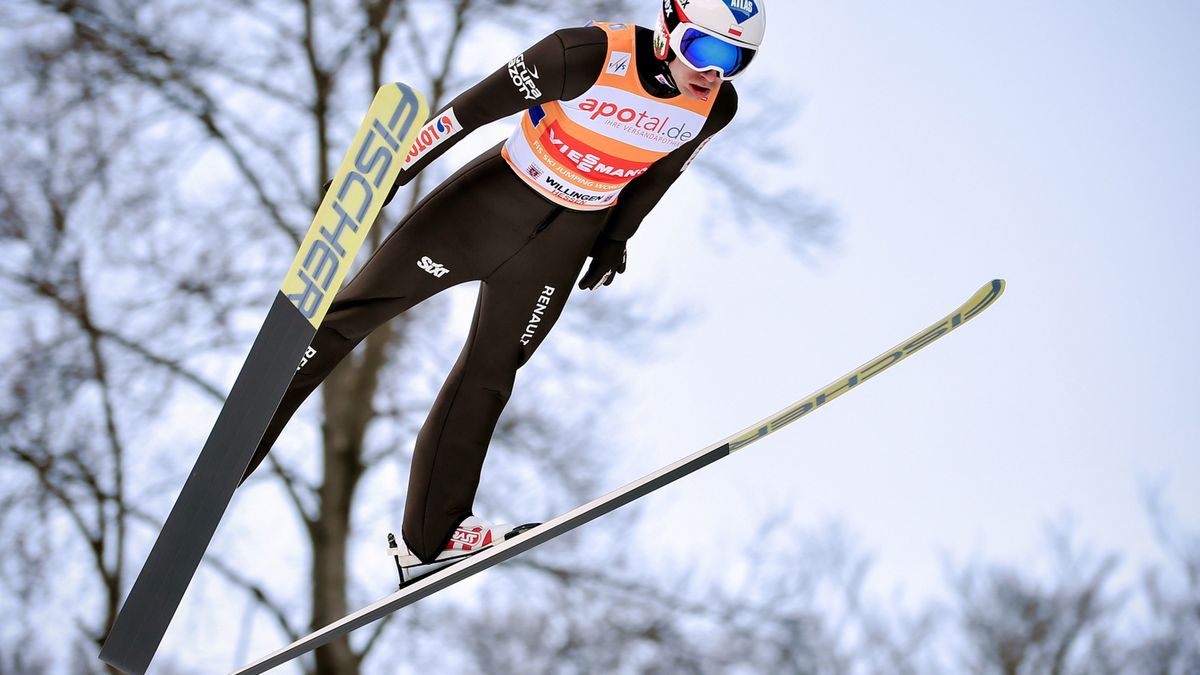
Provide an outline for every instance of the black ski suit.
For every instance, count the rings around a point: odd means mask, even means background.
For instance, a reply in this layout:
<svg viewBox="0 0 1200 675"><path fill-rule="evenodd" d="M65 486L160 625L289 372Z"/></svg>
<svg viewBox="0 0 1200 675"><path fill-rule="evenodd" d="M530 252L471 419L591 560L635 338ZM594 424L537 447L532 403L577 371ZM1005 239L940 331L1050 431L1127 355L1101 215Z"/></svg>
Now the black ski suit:
<svg viewBox="0 0 1200 675"><path fill-rule="evenodd" d="M601 236L624 242L678 176L702 142L730 122L736 110L736 93L725 82L699 135L662 158L624 188L616 205L599 211L579 211L554 204L525 184L501 156L499 144L468 163L432 191L399 223L362 269L337 295L251 462L247 477L261 462L296 409L345 356L376 327L442 290L467 281L482 281L469 337L416 439L402 530L405 543L421 560L432 561L445 546L455 528L471 511L485 456L495 425L510 395L517 369L527 362L557 320L591 250ZM402 171L397 185L402 185L471 130L547 101L575 99L590 88L606 65L607 35L598 27L558 30L523 53L524 64L537 73L540 96L531 100L503 67L453 100L443 111L452 109L463 129ZM666 66L653 57L650 30L637 28L635 52L642 85L648 93L664 98L680 94L654 76L666 74Z"/></svg>

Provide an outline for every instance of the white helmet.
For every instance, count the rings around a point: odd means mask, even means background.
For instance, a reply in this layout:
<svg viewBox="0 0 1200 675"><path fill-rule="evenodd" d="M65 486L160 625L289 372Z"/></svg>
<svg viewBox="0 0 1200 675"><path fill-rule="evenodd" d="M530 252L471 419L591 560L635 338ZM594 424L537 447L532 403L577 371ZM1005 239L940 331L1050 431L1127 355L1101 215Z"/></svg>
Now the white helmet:
<svg viewBox="0 0 1200 675"><path fill-rule="evenodd" d="M743 72L756 53L765 33L765 8L763 0L662 0L662 10L658 19L654 43L656 56L666 61L673 52L685 65L697 71L716 70L726 80L732 79Z"/></svg>

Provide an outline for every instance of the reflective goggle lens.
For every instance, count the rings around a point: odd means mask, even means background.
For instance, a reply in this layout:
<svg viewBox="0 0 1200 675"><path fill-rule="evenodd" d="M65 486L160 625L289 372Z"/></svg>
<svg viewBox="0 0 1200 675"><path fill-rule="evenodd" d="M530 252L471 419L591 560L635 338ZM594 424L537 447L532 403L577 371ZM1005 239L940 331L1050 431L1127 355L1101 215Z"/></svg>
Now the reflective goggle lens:
<svg viewBox="0 0 1200 675"><path fill-rule="evenodd" d="M687 63L697 70L703 71L712 68L719 68L725 78L729 78L744 70L755 54L755 50L739 46L693 28L687 28L684 33L680 42L679 51Z"/></svg>

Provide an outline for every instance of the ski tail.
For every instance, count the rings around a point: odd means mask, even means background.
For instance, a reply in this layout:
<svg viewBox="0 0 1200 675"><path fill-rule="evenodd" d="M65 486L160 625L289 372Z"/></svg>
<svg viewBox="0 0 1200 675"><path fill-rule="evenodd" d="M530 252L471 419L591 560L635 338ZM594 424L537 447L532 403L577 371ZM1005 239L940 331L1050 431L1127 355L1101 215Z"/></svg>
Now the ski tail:
<svg viewBox="0 0 1200 675"><path fill-rule="evenodd" d="M147 669L239 483L304 354L399 173L407 153L430 111L422 95L407 85L387 84L378 91L316 214L306 236L206 442L103 645L99 659L122 672L141 675Z"/></svg>

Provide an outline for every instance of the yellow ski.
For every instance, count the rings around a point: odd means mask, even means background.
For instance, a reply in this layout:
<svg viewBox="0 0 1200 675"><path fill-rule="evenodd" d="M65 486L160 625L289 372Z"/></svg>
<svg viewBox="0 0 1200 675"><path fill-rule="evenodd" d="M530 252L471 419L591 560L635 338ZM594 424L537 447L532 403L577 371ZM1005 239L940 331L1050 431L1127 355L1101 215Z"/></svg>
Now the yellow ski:
<svg viewBox="0 0 1200 675"><path fill-rule="evenodd" d="M209 436L121 610L101 650L100 659L125 673L141 675L147 669L245 470L301 360L396 179L408 151L430 111L422 95L404 84L394 83L380 88L338 169Z"/></svg>
<svg viewBox="0 0 1200 675"><path fill-rule="evenodd" d="M816 409L838 396L856 387L968 321L988 307L1004 292L1004 281L997 279L986 284L953 313L822 389L756 424L547 522L531 528L447 567L406 583L399 590L236 671L232 675L257 675L290 661L339 637L382 618L488 568L574 529L719 460Z"/></svg>

